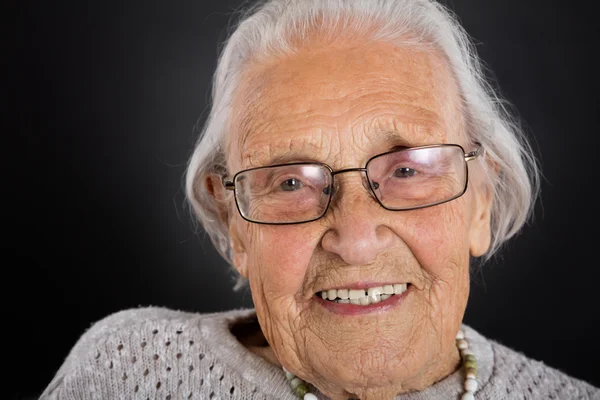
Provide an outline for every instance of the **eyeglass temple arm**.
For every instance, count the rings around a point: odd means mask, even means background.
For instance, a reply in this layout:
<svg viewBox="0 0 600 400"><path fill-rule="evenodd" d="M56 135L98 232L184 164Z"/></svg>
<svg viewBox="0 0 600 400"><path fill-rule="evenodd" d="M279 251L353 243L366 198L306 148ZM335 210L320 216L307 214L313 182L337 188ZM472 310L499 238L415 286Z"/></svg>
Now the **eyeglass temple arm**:
<svg viewBox="0 0 600 400"><path fill-rule="evenodd" d="M476 143L480 146L475 150L465 154L465 161L467 162L475 159L479 157L483 152L483 146L482 146L478 143Z"/></svg>
<svg viewBox="0 0 600 400"><path fill-rule="evenodd" d="M222 179L222 183L225 189L228 190L232 190L232 192L235 188L235 185L233 181L228 180L227 181L225 176L223 176Z"/></svg>

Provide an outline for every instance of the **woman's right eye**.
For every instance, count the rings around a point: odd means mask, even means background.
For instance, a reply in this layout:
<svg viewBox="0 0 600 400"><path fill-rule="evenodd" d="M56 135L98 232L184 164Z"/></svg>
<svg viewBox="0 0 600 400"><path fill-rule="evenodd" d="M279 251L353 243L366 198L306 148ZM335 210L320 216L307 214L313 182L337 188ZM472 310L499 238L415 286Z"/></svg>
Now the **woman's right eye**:
<svg viewBox="0 0 600 400"><path fill-rule="evenodd" d="M280 186L281 190L286 191L294 191L299 189L303 187L304 186L301 181L298 180L294 178L290 178L282 182Z"/></svg>

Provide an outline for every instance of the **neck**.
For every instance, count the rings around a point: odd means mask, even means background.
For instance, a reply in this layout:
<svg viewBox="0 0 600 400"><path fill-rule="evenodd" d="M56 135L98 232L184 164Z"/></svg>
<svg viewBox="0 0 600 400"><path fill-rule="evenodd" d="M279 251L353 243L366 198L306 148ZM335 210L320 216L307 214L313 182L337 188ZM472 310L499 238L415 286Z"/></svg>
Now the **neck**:
<svg viewBox="0 0 600 400"><path fill-rule="evenodd" d="M448 353L433 360L422 368L422 372L418 374L413 378L407 381L379 387L369 387L336 385L329 382L311 382L323 393L333 400L346 400L350 398L365 400L391 400L398 394L422 390L442 380L456 371L461 365L460 352L453 345ZM281 368L282 366L266 340L256 319L247 319L231 327L231 331L241 344L253 353L271 364Z"/></svg>
<svg viewBox="0 0 600 400"><path fill-rule="evenodd" d="M235 325L231 326L230 330L239 342L251 352L270 363L278 367L282 367L268 343L255 317L251 317L246 319L238 321Z"/></svg>

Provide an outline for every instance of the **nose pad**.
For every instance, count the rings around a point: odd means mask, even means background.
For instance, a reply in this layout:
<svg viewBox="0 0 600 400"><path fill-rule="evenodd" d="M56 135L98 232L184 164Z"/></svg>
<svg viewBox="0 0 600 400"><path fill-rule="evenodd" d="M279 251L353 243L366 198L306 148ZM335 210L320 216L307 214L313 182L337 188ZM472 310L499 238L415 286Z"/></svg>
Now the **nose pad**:
<svg viewBox="0 0 600 400"><path fill-rule="evenodd" d="M370 179L368 176L366 171L363 171L362 181L363 185L363 186L368 193L373 199L374 200L378 202L375 192L379 187L379 183L375 181L370 181Z"/></svg>
<svg viewBox="0 0 600 400"><path fill-rule="evenodd" d="M367 176L365 172L364 182L364 186L365 188L374 199L377 199L375 192L379 187L380 186L378 182L374 181L370 181L368 176Z"/></svg>

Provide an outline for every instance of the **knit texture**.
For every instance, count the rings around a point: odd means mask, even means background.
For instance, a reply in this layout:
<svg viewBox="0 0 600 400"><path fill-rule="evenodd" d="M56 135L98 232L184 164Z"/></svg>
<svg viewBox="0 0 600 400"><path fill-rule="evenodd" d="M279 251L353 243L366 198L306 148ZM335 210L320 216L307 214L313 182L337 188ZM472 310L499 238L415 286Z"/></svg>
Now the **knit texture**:
<svg viewBox="0 0 600 400"><path fill-rule="evenodd" d="M230 332L230 327L235 323L254 316L254 310L239 310L222 313L198 314L175 311L162 308L139 308L116 313L94 324L77 342L54 378L41 396L40 400L72 400L153 399L173 400L177 399L296 400L285 378L283 371L245 349ZM480 387L475 396L478 400L521 399L589 399L600 400L600 390L486 338L467 326L463 326L468 343L478 359L478 379ZM398 396L397 400L437 400L460 399L464 380L463 372L460 370L423 391ZM312 388L319 399L327 398Z"/></svg>

